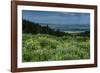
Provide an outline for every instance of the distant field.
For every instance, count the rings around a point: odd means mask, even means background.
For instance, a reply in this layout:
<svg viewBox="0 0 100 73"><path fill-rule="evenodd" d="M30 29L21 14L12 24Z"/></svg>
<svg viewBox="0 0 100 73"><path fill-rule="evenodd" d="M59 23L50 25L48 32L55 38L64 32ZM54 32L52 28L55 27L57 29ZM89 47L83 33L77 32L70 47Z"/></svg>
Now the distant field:
<svg viewBox="0 0 100 73"><path fill-rule="evenodd" d="M65 36L60 36L58 37L54 35L44 34L32 34L24 33L22 37L23 38L22 43L22 49L23 47L22 51L23 49L22 53L23 57L21 58L23 58L23 62L27 62L42 61L54 61L58 60L56 61L61 60L72 60L85 59L89 59L90 57L90 41L88 36L78 36L80 35L72 36L74 35L70 36L64 35Z"/></svg>
<svg viewBox="0 0 100 73"><path fill-rule="evenodd" d="M81 33L86 31L63 31L66 33Z"/></svg>

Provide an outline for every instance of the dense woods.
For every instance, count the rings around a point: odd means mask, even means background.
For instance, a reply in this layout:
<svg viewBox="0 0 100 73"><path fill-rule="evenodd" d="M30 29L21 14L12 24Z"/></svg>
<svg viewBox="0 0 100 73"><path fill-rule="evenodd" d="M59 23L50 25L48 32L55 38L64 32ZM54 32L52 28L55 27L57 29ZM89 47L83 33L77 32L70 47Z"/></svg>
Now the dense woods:
<svg viewBox="0 0 100 73"><path fill-rule="evenodd" d="M58 29L56 30L49 27L47 23L47 26L41 26L39 23L31 22L27 20L23 19L23 33L28 33L35 34L40 33L44 34L48 34L57 36L70 35L70 34L63 32L62 32Z"/></svg>

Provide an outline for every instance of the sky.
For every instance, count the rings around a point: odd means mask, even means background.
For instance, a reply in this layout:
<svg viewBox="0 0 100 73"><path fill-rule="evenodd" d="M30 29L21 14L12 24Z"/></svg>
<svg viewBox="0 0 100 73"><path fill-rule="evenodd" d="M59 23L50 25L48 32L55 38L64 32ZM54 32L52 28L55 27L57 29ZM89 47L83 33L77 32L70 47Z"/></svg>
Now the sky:
<svg viewBox="0 0 100 73"><path fill-rule="evenodd" d="M61 12L47 11L42 11L28 10L23 10L22 13L22 18L30 21L38 23L53 24L63 24L61 25L66 24L78 24L82 25L86 24L87 25L88 24L89 26L90 22L90 14L88 13L83 13L69 12Z"/></svg>

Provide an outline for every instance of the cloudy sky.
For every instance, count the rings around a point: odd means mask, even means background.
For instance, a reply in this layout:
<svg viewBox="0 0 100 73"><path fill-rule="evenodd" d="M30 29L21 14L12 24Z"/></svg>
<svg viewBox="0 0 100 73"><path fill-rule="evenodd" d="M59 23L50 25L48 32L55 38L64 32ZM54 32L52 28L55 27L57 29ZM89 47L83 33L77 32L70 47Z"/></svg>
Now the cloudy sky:
<svg viewBox="0 0 100 73"><path fill-rule="evenodd" d="M53 24L82 24L80 25L85 24L90 24L90 14L88 13L82 13L68 12L60 12L46 11L34 11L28 10L24 10L23 9L22 14L23 19L24 19L34 22L40 23Z"/></svg>

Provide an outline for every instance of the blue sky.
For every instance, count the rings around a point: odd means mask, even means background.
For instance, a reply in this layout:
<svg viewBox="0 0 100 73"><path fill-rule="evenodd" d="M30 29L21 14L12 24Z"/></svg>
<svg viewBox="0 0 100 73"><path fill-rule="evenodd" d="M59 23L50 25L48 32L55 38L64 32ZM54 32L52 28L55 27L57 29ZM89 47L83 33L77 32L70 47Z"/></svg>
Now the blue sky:
<svg viewBox="0 0 100 73"><path fill-rule="evenodd" d="M90 14L88 13L82 13L68 12L60 12L46 11L34 11L28 10L24 10L23 9L22 14L23 19L29 20L30 21L39 23L52 24L80 24L81 25L86 24L90 24Z"/></svg>

